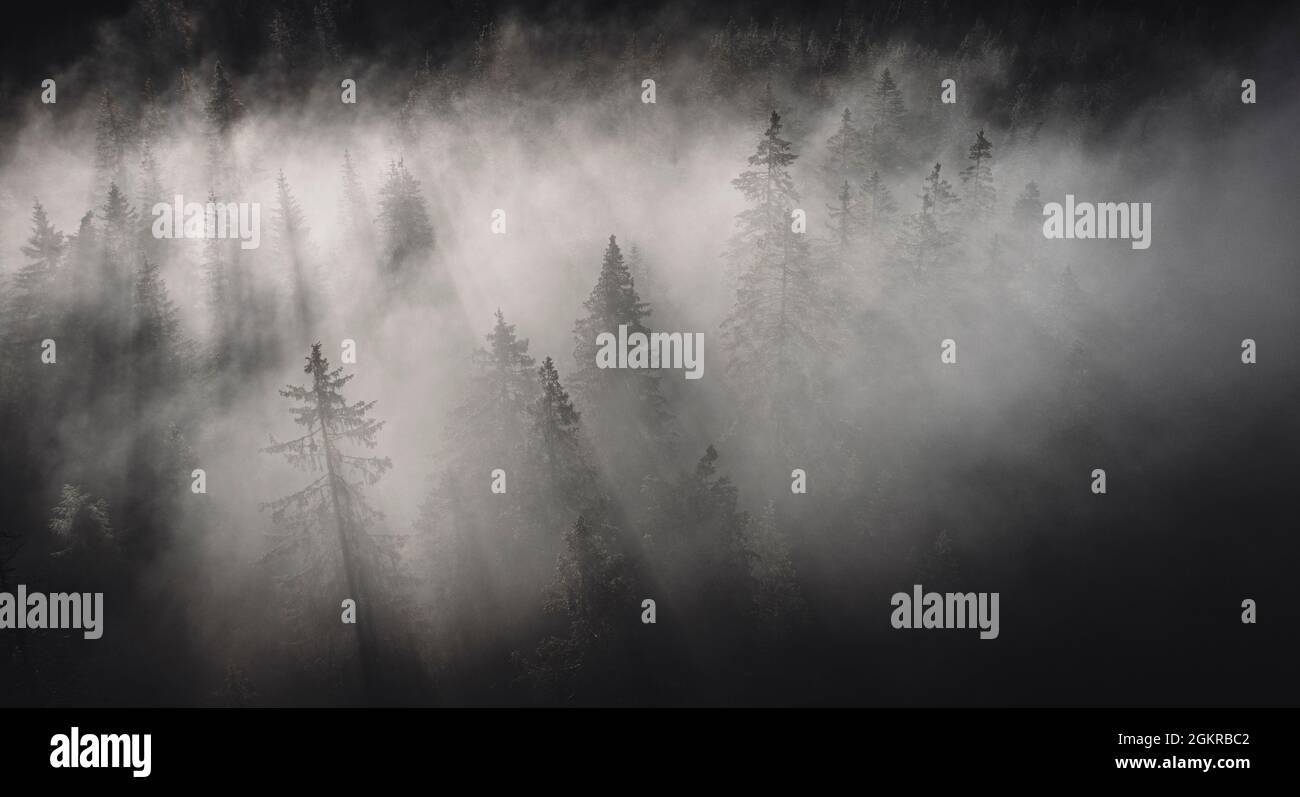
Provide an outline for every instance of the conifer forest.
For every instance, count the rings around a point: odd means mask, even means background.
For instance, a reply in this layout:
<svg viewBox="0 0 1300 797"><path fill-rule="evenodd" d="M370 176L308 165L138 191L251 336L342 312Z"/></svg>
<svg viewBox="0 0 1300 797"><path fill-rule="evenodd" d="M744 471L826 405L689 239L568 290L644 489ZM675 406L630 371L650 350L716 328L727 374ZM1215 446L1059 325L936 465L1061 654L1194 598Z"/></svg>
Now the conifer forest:
<svg viewBox="0 0 1300 797"><path fill-rule="evenodd" d="M951 0L612 5L464 0L406 5L340 0L130 0L7 30L0 93L0 596L0 706L478 706L1295 704L1300 589L1295 504L1300 482L1300 261L1297 257L1300 8L1293 4L955 2Z"/></svg>

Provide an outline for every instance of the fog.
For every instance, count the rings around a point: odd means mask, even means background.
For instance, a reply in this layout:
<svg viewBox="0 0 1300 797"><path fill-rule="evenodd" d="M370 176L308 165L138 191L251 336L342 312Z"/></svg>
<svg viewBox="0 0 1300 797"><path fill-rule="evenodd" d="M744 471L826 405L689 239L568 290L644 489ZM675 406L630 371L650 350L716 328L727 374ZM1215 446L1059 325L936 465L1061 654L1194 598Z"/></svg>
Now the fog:
<svg viewBox="0 0 1300 797"><path fill-rule="evenodd" d="M1201 19L1164 16L1138 35L1125 11L1043 17L1019 5L990 20L926 8L689 21L688 12L454 11L422 21L329 0L229 11L218 5L146 2L97 23L92 42L31 80L32 63L3 79L9 109L0 146L0 263L3 269L5 531L22 545L0 548L0 587L105 592L103 642L65 631L6 633L4 703L1023 703L1187 699L1249 704L1293 685L1269 667L1288 645L1276 624L1240 638L1240 600L1266 601L1280 624L1297 596L1283 565L1297 545L1280 527L1294 466L1297 308L1294 10L1255 10L1257 24L1224 31ZM377 483L339 483L349 509L316 515L285 562L268 505L318 478L260 449L299 436L283 385L312 386L303 369L312 346L352 378L339 391L385 425L352 453L392 460ZM575 322L618 316L615 305L584 306L610 257L612 235L651 314L618 320L659 332L704 333L704 378L603 371L575 356ZM918 584L941 591L1002 593L999 639L891 629L889 596ZM152 202L207 202L209 193L259 208L260 245L150 237ZM1078 201L1151 203L1150 249L1121 240L1046 240L1043 204ZM753 203L734 184L773 125L790 148L793 196L775 226L744 227ZM582 420L563 460L531 408L542 394L536 370L549 355ZM68 541L48 528L66 484L107 503L109 535L76 505ZM30 269L33 201L70 241L47 270ZM154 325L137 276L143 262L157 264L177 325ZM989 140L993 199L981 202L967 170L978 132ZM119 247L104 205L111 182L138 214ZM877 221L857 204L874 171L897 207ZM846 107L855 126L851 167L828 166ZM491 345L498 310L535 363ZM772 257L782 258L779 328L766 329ZM957 201L927 206L925 180L937 163ZM847 180L857 216L843 241L834 210ZM287 231L276 179L282 172L304 225ZM392 200L402 169L419 183L415 201ZM888 69L904 111L891 117L882 85ZM345 190L344 152L358 177L364 206ZM422 203L434 241L424 246L411 223ZM1133 668L1121 679L1098 664L1122 654ZM91 210L99 248L79 254ZM360 624L339 621L350 598L359 599ZM56 80L57 102L41 102L42 78ZM806 212L806 232L790 232L790 209ZM1258 102L1241 102L1244 78L1257 82ZM142 162L147 146L158 166L152 188ZM57 342L57 362L42 361L43 339ZM1242 362L1245 338L1257 342L1257 362ZM753 304L737 296L759 278Z"/></svg>

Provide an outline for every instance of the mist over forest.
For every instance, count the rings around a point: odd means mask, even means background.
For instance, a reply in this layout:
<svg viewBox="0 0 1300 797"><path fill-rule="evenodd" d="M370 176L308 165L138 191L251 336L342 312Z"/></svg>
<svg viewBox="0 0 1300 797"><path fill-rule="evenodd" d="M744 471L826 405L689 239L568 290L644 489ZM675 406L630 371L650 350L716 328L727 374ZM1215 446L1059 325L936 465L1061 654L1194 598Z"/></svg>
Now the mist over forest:
<svg viewBox="0 0 1300 797"><path fill-rule="evenodd" d="M232 3L138 0L6 56L0 86L0 591L104 592L103 638L55 629L0 632L0 705L1148 704L1296 703L1294 486L1300 478L1296 124L1296 6L1242 4L1233 15L1188 3L971 6L952 2L637 8L450 2L423 11L342 0ZM918 585L941 592L1000 592L1000 635L892 629L890 596ZM1045 204L1083 201L1150 203L1149 242L1046 239ZM600 368L599 334L701 333L703 370ZM181 201L257 207L258 246L233 237L158 237L154 205ZM1245 598L1260 605L1258 625L1240 623ZM1257 102L1241 102L1244 79L1257 84Z"/></svg>

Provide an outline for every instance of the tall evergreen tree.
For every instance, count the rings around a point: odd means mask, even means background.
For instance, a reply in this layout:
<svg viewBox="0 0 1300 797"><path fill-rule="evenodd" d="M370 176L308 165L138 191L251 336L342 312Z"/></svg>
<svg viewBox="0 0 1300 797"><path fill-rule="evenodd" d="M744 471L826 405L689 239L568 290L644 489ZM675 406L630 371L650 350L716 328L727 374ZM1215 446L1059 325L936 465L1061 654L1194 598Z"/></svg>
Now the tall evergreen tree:
<svg viewBox="0 0 1300 797"><path fill-rule="evenodd" d="M282 169L277 176L277 204L274 212L273 229L274 242L277 255L287 268L293 297L295 321L300 334L309 335L314 326L313 307L315 303L312 290L315 274L308 274L308 260L307 243L308 229L305 218L293 194Z"/></svg>
<svg viewBox="0 0 1300 797"><path fill-rule="evenodd" d="M985 137L982 128L977 134L975 142L971 145L968 156L972 164L962 170L961 177L966 193L962 203L972 221L978 222L988 219L995 213L996 193L991 166L992 158L992 143Z"/></svg>
<svg viewBox="0 0 1300 797"><path fill-rule="evenodd" d="M827 188L838 193L843 182L859 183L863 180L868 157L867 142L863 134L853 122L850 108L844 108L839 129L826 141L826 155L822 167L823 181Z"/></svg>
<svg viewBox="0 0 1300 797"><path fill-rule="evenodd" d="M863 209L863 216L868 235L874 239L879 239L891 226L898 207L887 185L878 172L873 170L871 174L862 185L860 202Z"/></svg>
<svg viewBox="0 0 1300 797"><path fill-rule="evenodd" d="M142 144L156 145L162 141L166 132L167 124L166 112L159 102L154 90L151 79L146 78L141 96L141 106L139 130Z"/></svg>
<svg viewBox="0 0 1300 797"><path fill-rule="evenodd" d="M891 174L896 174L903 169L908 159L904 155L903 139L906 132L906 109L902 91L898 88L890 71L887 67L878 80L870 102L873 122L871 137L873 167Z"/></svg>
<svg viewBox="0 0 1300 797"><path fill-rule="evenodd" d="M613 521L611 507L603 502L582 513L565 533L547 608L564 622L564 631L544 639L533 655L522 662L526 676L544 696L566 703L598 704L631 699L636 692L639 673L633 669L639 662L630 633L636 618L636 577L625 556L619 550L620 531Z"/></svg>
<svg viewBox="0 0 1300 797"><path fill-rule="evenodd" d="M110 91L105 90L101 96L96 124L95 157L96 191L106 190L111 182L123 187L127 184L126 157L132 142L132 137L129 120Z"/></svg>
<svg viewBox="0 0 1300 797"><path fill-rule="evenodd" d="M833 283L824 267L819 269L811 257L806 236L792 231L791 215L799 200L790 171L796 156L781 135L781 117L774 111L747 169L731 182L751 205L737 216L739 230L731 241L728 257L739 272L736 301L722 325L724 345L730 356L727 368L740 393L747 418L763 417L773 435L769 442L779 447L798 445L799 434L793 428L796 423L812 419L825 354L834 346L836 315L829 288Z"/></svg>
<svg viewBox="0 0 1300 797"><path fill-rule="evenodd" d="M751 577L753 581L755 619L761 633L766 636L779 638L797 626L806 617L806 604L801 591L788 537L781 529L776 516L775 502L768 501L756 518L747 546L751 553Z"/></svg>
<svg viewBox="0 0 1300 797"><path fill-rule="evenodd" d="M203 108L206 125L208 149L208 171L212 185L217 192L224 195L234 193L238 187L238 169L234 159L232 140L233 130L244 115L245 108L219 59L215 64L206 99Z"/></svg>
<svg viewBox="0 0 1300 797"><path fill-rule="evenodd" d="M340 214L344 229L358 242L367 243L373 231L369 207L362 182L355 168L349 151L345 149L342 171L342 195L340 201Z"/></svg>
<svg viewBox="0 0 1300 797"><path fill-rule="evenodd" d="M475 454L500 463L514 465L522 455L528 423L528 405L535 392L533 376L534 359L527 354L529 340L516 337L515 325L506 323L503 313L497 309L493 331L487 336L488 347L478 349L474 354L475 370L471 395L456 413L458 435Z"/></svg>
<svg viewBox="0 0 1300 797"><path fill-rule="evenodd" d="M1040 194L1039 187L1035 181L1030 181L1025 186L1015 203L1013 210L1014 217L1018 222L1025 223L1042 220L1043 203Z"/></svg>
<svg viewBox="0 0 1300 797"><path fill-rule="evenodd" d="M159 166L150 139L145 139L142 144L140 165L138 198L141 211L139 227L142 251L157 262L161 261L164 251L161 241L154 237L152 229L154 218L152 208L157 203L170 201L163 186Z"/></svg>
<svg viewBox="0 0 1300 797"><path fill-rule="evenodd" d="M928 286L936 276L935 269L948 264L948 254L957 237L952 224L952 216L957 200L949 182L941 177L941 165L936 163L923 182L920 211L907 218L899 240L901 257L906 268L905 283L914 286Z"/></svg>
<svg viewBox="0 0 1300 797"><path fill-rule="evenodd" d="M547 356L537 371L541 390L529 408L531 424L530 437L531 472L543 475L546 492L540 503L549 523L563 518L565 526L575 513L590 505L598 496L597 476L581 423L581 416L561 382L552 358Z"/></svg>
<svg viewBox="0 0 1300 797"><path fill-rule="evenodd" d="M833 242L841 253L847 253L851 245L855 241L865 222L859 200L853 193L847 180L845 179L836 198L836 204L826 206L829 217L828 225L831 229Z"/></svg>
<svg viewBox="0 0 1300 797"><path fill-rule="evenodd" d="M640 298L615 236L610 235L597 281L584 304L585 316L577 320L574 327L575 357L578 367L573 382L587 409L594 436L603 443L605 451L641 452L640 461L652 460L671 445L670 415L660 389L660 373L649 369L601 368L597 363L597 337L606 332L618 337L620 326L625 326L627 335L651 332L644 323L653 311ZM631 455L619 458L630 466Z"/></svg>
<svg viewBox="0 0 1300 797"><path fill-rule="evenodd" d="M56 276L68 245L64 234L53 227L42 204L36 200L32 212L32 231L21 251L28 261L17 273L14 278L15 293L10 302L8 324L17 323L24 328L21 335L26 337L33 331L32 327L40 323L49 322L55 299L52 295Z"/></svg>
<svg viewBox="0 0 1300 797"><path fill-rule="evenodd" d="M234 244L231 240L212 237L204 239L201 272L210 327L209 332L212 364L216 373L225 373L228 367L232 365L237 355L238 313L238 282L233 273L232 249ZM214 191L209 191L207 203L214 204L218 201Z"/></svg>
<svg viewBox="0 0 1300 797"><path fill-rule="evenodd" d="M423 266L423 261L429 257L435 247L435 234L418 182L405 166L403 159L390 163L384 184L380 190L380 208L379 221L384 243L382 270L388 277L401 277Z"/></svg>
<svg viewBox="0 0 1300 797"><path fill-rule="evenodd" d="M262 452L283 457L296 468L322 474L300 490L263 505L269 511L276 526L270 556L281 564L278 579L290 603L290 617L302 633L324 633L325 629L306 620L311 616L329 616L319 611L320 605L337 605L344 597L356 601L356 622L352 624L363 684L368 696L375 696L380 654L376 627L383 591L395 585L380 581L393 565L371 535L371 527L383 517L369 506L361 490L375 483L393 467L390 458L345 453L345 444L374 449L384 423L369 417L375 401L347 402L341 390L353 378L340 368L331 369L319 343L314 343L303 371L312 378L309 386L287 385L278 392L303 406L291 409L296 424L306 430L304 435L282 442L273 440Z"/></svg>
<svg viewBox="0 0 1300 797"><path fill-rule="evenodd" d="M874 91L872 109L876 124L881 131L890 136L897 136L903 132L906 110L903 94L896 84L890 71L887 67L879 78Z"/></svg>

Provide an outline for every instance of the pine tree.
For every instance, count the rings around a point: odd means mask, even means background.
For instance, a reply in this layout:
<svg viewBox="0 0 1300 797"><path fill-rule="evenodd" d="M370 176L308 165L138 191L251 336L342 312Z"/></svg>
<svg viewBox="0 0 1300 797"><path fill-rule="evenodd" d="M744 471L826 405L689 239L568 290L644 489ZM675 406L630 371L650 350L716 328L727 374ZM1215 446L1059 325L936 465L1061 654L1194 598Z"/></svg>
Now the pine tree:
<svg viewBox="0 0 1300 797"><path fill-rule="evenodd" d="M1013 213L1016 220L1027 225L1030 221L1036 221L1042 219L1043 204L1040 194L1039 187L1036 182L1030 181L1025 186L1015 203Z"/></svg>
<svg viewBox="0 0 1300 797"><path fill-rule="evenodd" d="M603 258L599 277L584 305L587 315L574 323L575 355L578 366L573 382L592 419L594 436L606 444L605 450L627 452L640 451L642 463L663 452L670 444L669 413L659 387L660 375L649 369L601 369L597 363L597 337L603 333L618 335L620 326L626 326L627 334L651 332L644 323L652 312L648 304L641 301L615 236L611 235ZM621 457L629 465L631 457Z"/></svg>
<svg viewBox="0 0 1300 797"><path fill-rule="evenodd" d="M629 249L627 260L628 271L631 276L634 286L640 296L649 296L653 289L649 267L643 254L637 244L633 243Z"/></svg>
<svg viewBox="0 0 1300 797"><path fill-rule="evenodd" d="M167 121L166 112L159 103L154 91L151 79L146 78L141 96L140 131L141 144L151 146L160 143L166 134Z"/></svg>
<svg viewBox="0 0 1300 797"><path fill-rule="evenodd" d="M141 247L146 255L157 261L161 261L164 251L161 241L154 237L152 230L153 222L152 208L155 204L168 201L163 187L158 164L150 140L146 139L142 144L141 153L138 201L142 210L140 228Z"/></svg>
<svg viewBox="0 0 1300 797"><path fill-rule="evenodd" d="M339 40L339 35L331 0L320 0L313 9L313 13L317 42L325 62L331 64L339 64L342 59L342 46Z"/></svg>
<svg viewBox="0 0 1300 797"><path fill-rule="evenodd" d="M106 368L119 375L123 362L118 354L129 342L135 272L135 266L140 256L138 215L116 183L111 183L100 214L103 223L99 239L100 249L100 265L96 287L98 294L95 299L96 317L93 323L99 330L92 339L100 356L96 362L96 367Z"/></svg>
<svg viewBox="0 0 1300 797"><path fill-rule="evenodd" d="M201 269L210 326L211 356L214 369L217 373L224 373L233 364L237 354L237 343L238 281L232 273L233 263L231 257L233 246L231 240L212 237L204 239ZM214 191L210 191L207 200L212 205L218 201Z"/></svg>
<svg viewBox="0 0 1300 797"><path fill-rule="evenodd" d="M992 156L992 145L984 135L982 128L977 134L976 141L970 148L968 156L972 163L960 173L966 192L963 203L969 216L973 221L980 222L989 218L995 213L996 195L991 166Z"/></svg>
<svg viewBox="0 0 1300 797"><path fill-rule="evenodd" d="M850 108L844 108L839 128L826 142L827 153L822 168L823 178L826 186L833 191L838 191L843 182L860 183L863 178L868 156L866 141L862 133L853 123Z"/></svg>
<svg viewBox="0 0 1300 797"><path fill-rule="evenodd" d="M372 230L370 211L362 182L353 164L349 151L345 149L342 171L342 196L340 202L340 213L344 228L358 241L363 243L368 241Z"/></svg>
<svg viewBox="0 0 1300 797"><path fill-rule="evenodd" d="M204 108L210 133L223 137L228 135L234 126L244 115L244 105L239 98L219 59L215 64L213 74Z"/></svg>
<svg viewBox="0 0 1300 797"><path fill-rule="evenodd" d="M737 216L739 229L731 241L728 257L740 273L735 304L722 324L724 346L730 355L727 370L740 391L741 402L749 406L746 417L763 417L774 433L770 442L779 447L797 444L793 423L811 420L824 356L835 344L837 317L829 288L837 281L812 261L806 236L792 232L791 215L799 200L789 168L797 157L781 134L781 117L774 112L746 171L731 182L751 205Z"/></svg>
<svg viewBox="0 0 1300 797"><path fill-rule="evenodd" d="M565 631L542 641L533 656L521 662L526 675L543 694L566 703L602 703L618 699L627 700L637 674L627 665L638 663L627 630L636 620L636 577L626 558L619 550L620 531L612 520L612 509L604 502L582 513L564 535L547 609L564 621Z"/></svg>
<svg viewBox="0 0 1300 797"><path fill-rule="evenodd" d="M102 243L111 256L130 262L136 251L136 236L138 215L116 183L110 183L109 187L100 215L103 221Z"/></svg>
<svg viewBox="0 0 1300 797"><path fill-rule="evenodd" d="M754 615L760 631L768 637L779 638L793 629L806 615L806 605L801 592L791 552L790 542L778 524L775 502L769 500L758 515L748 545L753 554L751 558L751 575L754 585Z"/></svg>
<svg viewBox="0 0 1300 797"><path fill-rule="evenodd" d="M511 467L520 460L525 442L524 432L528 425L528 406L534 391L533 373L534 359L527 354L529 340L516 338L515 325L506 323L502 311L497 309L493 331L486 337L489 346L474 353L475 372L470 398L456 411L458 436L477 458L496 463L498 467Z"/></svg>
<svg viewBox="0 0 1300 797"><path fill-rule="evenodd" d="M877 82L872 109L877 123L881 130L890 135L899 135L903 130L906 108L901 90L897 87L890 70L886 68Z"/></svg>
<svg viewBox="0 0 1300 797"><path fill-rule="evenodd" d="M849 182L845 179L838 194L836 205L827 205L827 211L830 218L828 225L831 229L834 243L842 254L847 252L864 225L861 206L851 190Z"/></svg>
<svg viewBox="0 0 1300 797"><path fill-rule="evenodd" d="M315 303L311 288L315 276L308 273L306 245L308 233L306 221L282 170L277 175L277 205L274 212L273 229L274 242L277 256L285 263L292 283L291 291L294 298L295 318L299 333L305 336L310 334L314 324L312 308Z"/></svg>
<svg viewBox="0 0 1300 797"><path fill-rule="evenodd" d="M109 560L116 558L118 544L106 500L102 498L96 499L76 485L66 484L61 488L60 500L52 509L48 524L48 528L56 541L57 550L51 556L68 559L76 557L88 565L96 563L90 571L104 569Z"/></svg>
<svg viewBox="0 0 1300 797"><path fill-rule="evenodd" d="M896 173L902 169L907 159L903 155L902 140L905 132L906 108L901 90L896 85L890 70L886 68L879 79L871 99L871 106L873 121L871 140L874 166L889 173Z"/></svg>
<svg viewBox="0 0 1300 797"><path fill-rule="evenodd" d="M111 93L106 90L101 96L96 125L95 154L95 169L97 190L105 189L111 183L126 185L127 175L125 169L127 152L131 144L130 122Z"/></svg>
<svg viewBox="0 0 1300 797"><path fill-rule="evenodd" d="M535 471L545 473L555 499L566 510L578 510L594 497L595 476L582 435L580 414L574 406L562 384L552 358L547 356L537 372L540 382L540 393L528 409L532 423L531 436L531 452L536 464Z"/></svg>
<svg viewBox="0 0 1300 797"><path fill-rule="evenodd" d="M269 556L283 563L279 580L291 602L291 621L305 619L309 606L313 614L321 614L313 607L347 598L356 600L357 620L354 627L364 689L373 696L379 661L375 623L384 586L377 579L392 567L368 530L383 517L369 506L360 490L375 483L393 467L390 459L344 453L344 444L373 449L384 423L368 417L376 402L348 402L340 392L353 376L344 376L342 367L331 370L319 343L314 343L303 371L312 377L309 386L286 385L279 394L303 405L291 410L295 423L307 433L282 443L273 439L263 452L284 457L293 467L322 475L295 493L264 504L277 528Z"/></svg>
<svg viewBox="0 0 1300 797"><path fill-rule="evenodd" d="M419 183L406 168L402 159L391 163L384 184L380 191L380 207L379 222L384 242L384 261L381 268L389 277L399 277L419 268L435 247L435 236Z"/></svg>
<svg viewBox="0 0 1300 797"><path fill-rule="evenodd" d="M231 139L234 128L244 115L244 105L239 98L219 59L215 65L204 108L208 142L208 171L212 184L217 192L224 194L236 192L238 170L234 160Z"/></svg>
<svg viewBox="0 0 1300 797"><path fill-rule="evenodd" d="M672 495L671 504L661 508L661 539L656 540L655 548L681 597L697 607L691 614L709 614L711 625L719 622L740 623L748 611L751 584L749 574L751 552L748 547L749 516L738 509L739 491L729 478L718 473L719 453L710 443L692 471L681 476Z"/></svg>
<svg viewBox="0 0 1300 797"><path fill-rule="evenodd" d="M141 389L145 394L172 395L178 386L176 382L183 368L183 345L181 340L179 312L168 294L166 285L160 276L158 264L146 257L141 259L136 275L133 310L134 326L132 353L132 360Z"/></svg>
<svg viewBox="0 0 1300 797"><path fill-rule="evenodd" d="M950 220L957 200L948 181L941 177L941 165L936 163L923 182L920 212L907 217L900 241L900 253L908 270L906 280L913 285L928 285L935 276L934 269L946 265L948 252L957 239Z"/></svg>
<svg viewBox="0 0 1300 797"><path fill-rule="evenodd" d="M862 206L865 224L870 238L879 239L892 225L893 219L898 209L888 186L881 177L878 171L874 171L862 185L860 202Z"/></svg>
<svg viewBox="0 0 1300 797"><path fill-rule="evenodd" d="M14 279L15 294L12 298L8 321L24 328L22 336L30 335L35 325L49 322L54 303L54 297L50 295L67 246L64 234L53 227L42 204L36 200L32 213L32 232L21 251L28 261L18 272Z"/></svg>
<svg viewBox="0 0 1300 797"><path fill-rule="evenodd" d="M125 394L135 420L129 441L125 468L129 486L121 502L122 516L129 524L122 538L123 551L135 561L148 560L163 550L171 532L170 522L178 509L174 498L181 493L184 474L189 472L191 459L179 427L168 420L173 414L162 412L170 398L183 393L189 352L187 343L182 337L178 312L159 273L159 265L143 256L135 273L129 346L129 381ZM148 484L149 489L130 488Z"/></svg>

